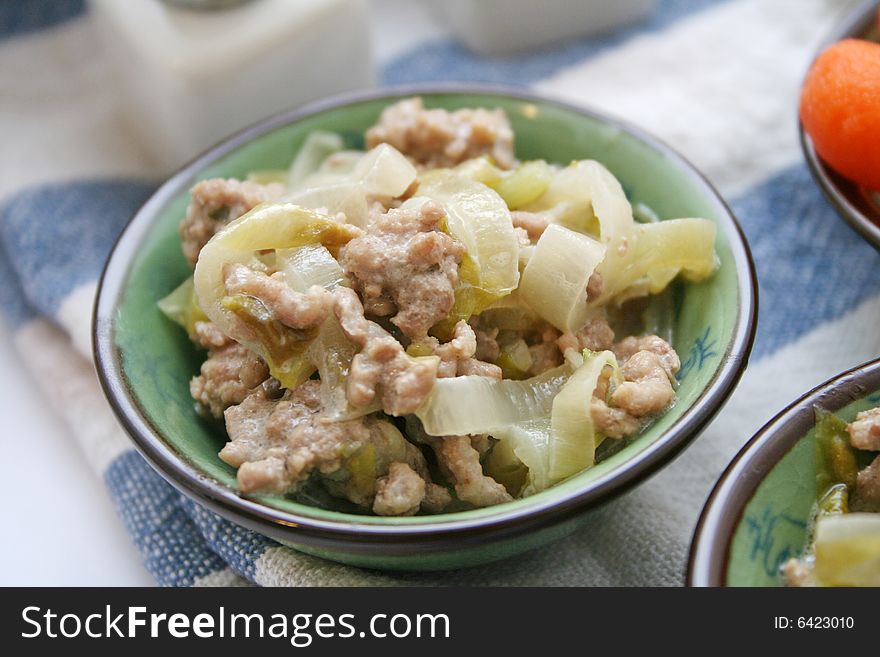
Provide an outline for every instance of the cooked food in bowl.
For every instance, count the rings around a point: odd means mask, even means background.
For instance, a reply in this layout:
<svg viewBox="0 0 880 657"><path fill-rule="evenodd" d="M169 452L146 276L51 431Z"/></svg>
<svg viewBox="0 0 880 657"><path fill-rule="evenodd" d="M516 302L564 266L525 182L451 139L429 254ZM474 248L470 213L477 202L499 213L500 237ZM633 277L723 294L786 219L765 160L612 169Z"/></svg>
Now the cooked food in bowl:
<svg viewBox="0 0 880 657"><path fill-rule="evenodd" d="M816 428L817 462L817 501L812 515L809 545L801 557L791 559L784 564L782 572L785 583L792 586L880 586L880 453L880 407L858 413L854 421L848 424L833 414L816 409L819 418Z"/></svg>
<svg viewBox="0 0 880 657"><path fill-rule="evenodd" d="M348 500L364 512L396 517L493 505L538 492L589 467L639 433L674 403L679 358L670 344L673 299L668 287L679 275L694 281L707 279L716 268L715 223L694 217L656 222L647 208L638 208L638 221L617 179L598 162L586 160L563 164L515 160L513 131L501 109L427 110L417 97L391 105L365 134L366 152L346 150L339 134L313 132L286 171L254 171L249 180L213 179L195 184L181 230L184 251L195 273L159 305L208 355L190 389L205 414L223 419L229 439L219 456L236 469L241 492L274 492L311 500L325 494Z"/></svg>

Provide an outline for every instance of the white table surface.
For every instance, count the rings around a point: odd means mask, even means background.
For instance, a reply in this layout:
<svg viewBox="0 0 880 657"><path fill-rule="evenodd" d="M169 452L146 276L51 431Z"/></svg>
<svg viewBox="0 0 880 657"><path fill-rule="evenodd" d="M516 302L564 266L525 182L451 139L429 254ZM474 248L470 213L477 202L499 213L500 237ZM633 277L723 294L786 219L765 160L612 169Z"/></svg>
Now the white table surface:
<svg viewBox="0 0 880 657"><path fill-rule="evenodd" d="M3 419L2 440L7 455L5 463L29 465L25 467L7 467L0 481L0 491L4 540L0 541L0 585L40 586L65 585L149 586L154 584L127 535L104 489L103 482L91 469L63 424L43 403L40 389L25 368L11 338L9 328L0 317L0 415ZM373 26L375 54L380 65L419 42L442 33L421 3L410 0L374 0Z"/></svg>
<svg viewBox="0 0 880 657"><path fill-rule="evenodd" d="M4 540L0 541L0 585L74 585L147 586L153 584L114 510L100 479L92 470L62 423L44 404L37 384L25 369L5 323L0 322L0 415L4 418L2 439L8 464L24 464L28 467L7 467L0 479L0 496L3 512Z"/></svg>

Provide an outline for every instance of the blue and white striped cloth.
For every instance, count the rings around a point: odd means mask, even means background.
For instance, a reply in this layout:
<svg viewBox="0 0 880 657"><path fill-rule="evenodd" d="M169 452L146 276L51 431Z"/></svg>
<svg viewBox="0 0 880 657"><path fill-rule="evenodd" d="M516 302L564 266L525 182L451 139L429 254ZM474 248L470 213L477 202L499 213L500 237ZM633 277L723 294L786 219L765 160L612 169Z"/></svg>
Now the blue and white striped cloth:
<svg viewBox="0 0 880 657"><path fill-rule="evenodd" d="M674 585L682 583L688 542L701 505L724 465L760 425L795 396L833 374L880 353L880 256L840 221L814 185L802 161L796 138L796 102L799 82L820 39L855 2L847 0L664 0L652 19L614 34L535 54L488 60L469 54L432 26L429 41L390 47L382 62L385 84L438 80L487 81L526 86L619 115L652 131L691 158L731 201L751 243L760 277L761 313L753 362L730 403L704 435L675 462L633 492L593 513L585 527L569 538L541 550L489 566L442 574L389 574L360 570L301 555L223 520L179 495L146 465L119 428L99 390L89 361L89 314L95 283L111 244L135 208L149 195L162 173L151 170L129 143L82 0L32 0L0 3L0 81L4 135L0 191L0 305L24 360L40 382L52 385L50 398L105 484L149 571L161 585L245 584L290 585L476 584L483 585Z"/></svg>

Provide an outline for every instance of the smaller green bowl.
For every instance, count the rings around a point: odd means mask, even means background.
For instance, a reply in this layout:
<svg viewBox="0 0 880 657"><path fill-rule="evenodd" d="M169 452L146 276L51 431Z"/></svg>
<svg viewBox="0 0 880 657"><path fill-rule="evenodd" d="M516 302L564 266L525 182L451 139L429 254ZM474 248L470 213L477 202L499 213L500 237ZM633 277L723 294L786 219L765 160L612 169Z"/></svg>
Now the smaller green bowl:
<svg viewBox="0 0 880 657"><path fill-rule="evenodd" d="M875 360L843 373L808 392L772 419L744 446L725 471L710 495L699 520L691 547L687 580L689 586L727 586L772 587L783 586L778 570L785 561L802 553L808 540L808 526L816 495L816 474L815 409L819 408L834 413L847 422L852 421L857 413L880 404L880 360Z"/></svg>
<svg viewBox="0 0 880 657"><path fill-rule="evenodd" d="M104 272L95 306L94 343L98 372L109 401L139 450L163 477L187 495L233 521L303 551L347 563L386 569L446 569L496 560L538 546L576 529L585 511L628 489L668 462L696 436L727 400L745 367L754 337L757 297L755 272L744 236L724 202L697 171L672 150L637 129L586 110L510 89L434 85L387 90L328 100L271 119L230 138L173 175L136 214L116 244ZM640 436L596 466L534 496L493 507L431 516L384 518L351 513L343 506L319 509L280 495L242 495L236 488L235 471L216 456L226 440L222 426L204 421L196 412L187 386L203 359L182 331L159 313L155 304L189 274L176 229L189 201L188 189L197 181L212 177L244 177L249 170L286 167L309 132L319 129L341 133L351 147L362 146L361 136L387 105L411 95L421 95L430 108L501 107L508 113L516 133L518 157L559 162L590 158L603 162L621 181L631 200L649 205L661 218L704 216L717 224L718 271L704 283L682 285L677 288L673 344L683 359L677 403Z"/></svg>
<svg viewBox="0 0 880 657"><path fill-rule="evenodd" d="M880 191L872 191L861 187L837 173L820 158L810 137L806 133L802 125L799 125L800 140L803 152L812 176L836 211L851 227L876 248L880 251ZM879 39L876 21L877 15L877 2L870 0L861 5L837 26L817 51L817 56L832 44L847 38L860 38L875 41Z"/></svg>

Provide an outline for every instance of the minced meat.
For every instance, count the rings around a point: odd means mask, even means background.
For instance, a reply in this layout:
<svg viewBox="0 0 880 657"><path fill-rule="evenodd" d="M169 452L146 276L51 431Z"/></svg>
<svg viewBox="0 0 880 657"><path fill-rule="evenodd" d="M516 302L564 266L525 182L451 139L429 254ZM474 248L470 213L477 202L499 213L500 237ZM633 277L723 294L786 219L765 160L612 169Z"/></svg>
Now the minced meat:
<svg viewBox="0 0 880 657"><path fill-rule="evenodd" d="M880 451L880 407L858 413L855 420L848 426L848 430L852 446L858 449L873 451Z"/></svg>
<svg viewBox="0 0 880 657"><path fill-rule="evenodd" d="M227 407L240 403L258 386L269 377L268 367L262 359L247 348L233 341L219 349L209 352L209 356L201 366L200 374L190 381L191 396L214 416L220 418Z"/></svg>
<svg viewBox="0 0 880 657"><path fill-rule="evenodd" d="M537 240L551 223L553 223L553 219L550 215L519 210L511 212L511 218L514 227L524 229L530 241Z"/></svg>
<svg viewBox="0 0 880 657"><path fill-rule="evenodd" d="M447 436L431 440L431 445L436 454L440 469L453 485L459 499L478 507L489 506L511 501L512 497L502 485L483 473L479 451L473 447L470 436Z"/></svg>
<svg viewBox="0 0 880 657"><path fill-rule="evenodd" d="M601 378L591 402L591 415L598 431L607 437L622 438L638 433L646 423L648 418L666 409L675 398L674 377L680 366L678 356L669 344L657 336L628 337L613 346L620 362L620 372L624 381L608 395L608 384L607 375Z"/></svg>
<svg viewBox="0 0 880 657"><path fill-rule="evenodd" d="M462 109L452 112L442 109L425 109L421 98L416 97L403 100L384 109L378 123L366 131L366 146L371 148L381 143L388 143L418 164L427 168L450 167L472 158L488 154L500 168L509 169L514 165L513 132L505 112L500 109Z"/></svg>
<svg viewBox="0 0 880 657"><path fill-rule="evenodd" d="M537 376L562 364L563 360L562 352L557 344L560 334L555 328L548 324L539 331L535 333L534 337L528 336L528 347L531 359L531 365L528 371L529 376Z"/></svg>
<svg viewBox="0 0 880 657"><path fill-rule="evenodd" d="M575 333L568 332L563 334L558 338L557 343L560 351L564 353L568 349L573 349L578 352L588 349L592 351L600 351L611 349L614 342L614 333L607 321L603 318L595 318L586 322L584 326Z"/></svg>
<svg viewBox="0 0 880 657"><path fill-rule="evenodd" d="M659 356L662 365L671 378L679 370L680 362L678 355L669 343L655 335L646 335L644 336L632 336L623 339L613 346L613 350L619 362L623 363L639 351L649 351Z"/></svg>
<svg viewBox="0 0 880 657"><path fill-rule="evenodd" d="M476 349L474 357L485 362L494 362L499 358L501 351L497 339L499 332L498 328L485 329L481 328L476 328L476 323L473 324L476 342Z"/></svg>
<svg viewBox="0 0 880 657"><path fill-rule="evenodd" d="M666 408L674 400L675 393L669 373L661 361L661 357L651 351L638 351L619 368L625 380L611 395L612 404L636 417L642 417L656 413Z"/></svg>
<svg viewBox="0 0 880 657"><path fill-rule="evenodd" d="M420 340L419 345L429 349L440 358L437 377L442 378L447 378L466 375L478 375L498 379L502 378L501 368L494 364L476 359L475 354L477 350L477 338L474 330L465 320L459 320L454 329L453 337L448 343L441 343L436 338L429 336Z"/></svg>
<svg viewBox="0 0 880 657"><path fill-rule="evenodd" d="M334 291L336 315L346 336L359 350L353 359L346 385L347 398L355 407L363 407L371 403L378 394L384 411L395 416L413 413L433 388L437 373L437 359L415 359L407 354L400 343L379 325L365 318L363 306L354 290L341 287Z"/></svg>
<svg viewBox="0 0 880 657"><path fill-rule="evenodd" d="M298 329L312 328L321 324L332 312L333 302L331 294L324 288L316 285L308 289L306 293L300 293L291 288L283 279L283 274L277 273L270 276L241 264L226 264L223 272L226 291L231 295L243 295L259 299L278 321L291 328Z"/></svg>
<svg viewBox="0 0 880 657"><path fill-rule="evenodd" d="M227 410L225 416L229 441L220 453L221 459L238 469L237 482L243 492L295 493L310 476L318 475L329 492L382 515L412 515L423 505L429 510L441 510L450 500L447 490L431 482L424 457L418 448L410 443L387 421L371 416L340 422L330 422L324 417L320 399L320 382L309 380L276 400L263 388L256 389L242 403Z"/></svg>
<svg viewBox="0 0 880 657"><path fill-rule="evenodd" d="M854 510L859 511L880 512L880 456L877 456L870 465L864 468L858 473L854 501Z"/></svg>
<svg viewBox="0 0 880 657"><path fill-rule="evenodd" d="M377 515L388 516L410 516L415 514L419 509L426 494L426 482L406 463L395 462L390 465L387 475L376 481L376 493L372 508Z"/></svg>
<svg viewBox="0 0 880 657"><path fill-rule="evenodd" d="M433 325L447 317L453 305L455 285L458 281L458 266L465 252L462 244L439 229L445 213L435 202L427 202L416 208L403 208L371 213L365 235L352 240L340 250L340 264L353 281L355 288L361 295L366 313L378 317L391 316L391 322L412 340L424 336Z"/></svg>
<svg viewBox="0 0 880 657"><path fill-rule="evenodd" d="M210 321L198 321L194 323L192 337L195 343L206 349L213 350L219 349L232 343L233 341L230 337L223 333L217 325Z"/></svg>
<svg viewBox="0 0 880 657"><path fill-rule="evenodd" d="M197 183L191 190L191 200L184 218L180 226L183 252L190 264L194 265L202 248L220 228L249 211L261 203L280 199L285 191L284 186L276 183L262 185L254 182L215 178Z"/></svg>

